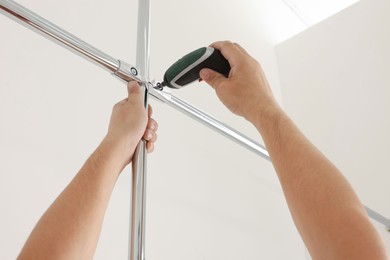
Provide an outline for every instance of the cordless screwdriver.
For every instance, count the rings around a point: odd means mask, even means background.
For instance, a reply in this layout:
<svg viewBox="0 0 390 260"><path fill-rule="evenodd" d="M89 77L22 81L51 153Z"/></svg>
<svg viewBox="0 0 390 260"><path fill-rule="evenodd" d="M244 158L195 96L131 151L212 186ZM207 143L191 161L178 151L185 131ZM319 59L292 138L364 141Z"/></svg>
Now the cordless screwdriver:
<svg viewBox="0 0 390 260"><path fill-rule="evenodd" d="M163 82L158 84L158 87L162 88L164 86L171 87L169 88L179 89L195 81L200 79L199 73L203 68L207 68L211 69L220 73L226 77L228 77L231 68L227 60L223 56L219 50L211 47L202 47L184 56L169 67L165 73Z"/></svg>

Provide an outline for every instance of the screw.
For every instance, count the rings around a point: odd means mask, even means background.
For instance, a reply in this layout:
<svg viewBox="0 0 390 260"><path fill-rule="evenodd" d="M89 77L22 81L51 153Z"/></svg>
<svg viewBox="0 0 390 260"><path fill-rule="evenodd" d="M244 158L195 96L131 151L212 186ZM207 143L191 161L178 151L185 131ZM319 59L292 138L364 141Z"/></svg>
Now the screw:
<svg viewBox="0 0 390 260"><path fill-rule="evenodd" d="M138 72L136 68L132 67L131 68L130 70L133 75L137 76L138 74Z"/></svg>

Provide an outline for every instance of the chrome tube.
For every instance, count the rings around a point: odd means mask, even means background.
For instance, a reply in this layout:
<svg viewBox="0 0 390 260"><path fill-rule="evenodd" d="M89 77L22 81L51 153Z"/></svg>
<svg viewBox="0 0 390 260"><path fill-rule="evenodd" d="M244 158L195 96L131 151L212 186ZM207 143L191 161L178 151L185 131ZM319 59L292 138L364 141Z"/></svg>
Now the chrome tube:
<svg viewBox="0 0 390 260"><path fill-rule="evenodd" d="M377 212L366 206L364 206L367 213L370 217L378 222L383 224L390 233L390 219L387 218Z"/></svg>
<svg viewBox="0 0 390 260"><path fill-rule="evenodd" d="M265 159L271 161L269 154L265 147L252 140L241 133L219 121L213 117L205 113L187 102L164 91L154 89L150 87L149 93L152 97L164 103L181 112L194 119L202 124L219 133L238 144L242 146L250 151L255 153L259 155ZM390 220L377 212L366 206L364 206L367 213L370 218L384 225L386 229L390 232Z"/></svg>
<svg viewBox="0 0 390 260"><path fill-rule="evenodd" d="M132 80L143 82L144 96L144 104L147 109L148 101L148 94L196 120L246 148L251 151L270 161L268 151L261 145L186 102L164 91L156 91L151 85L148 89L149 75L149 13L150 5L149 0L139 0L139 17L137 55L137 64L141 69L141 76L135 67L120 60L114 58L99 50L66 31L17 3L11 0L0 0L0 12L26 27L42 35L48 39L64 47L109 71L122 80L126 82ZM142 141L139 146L133 158L133 180L132 224L132 228L130 238L132 242L130 252L130 259L144 259L145 206L146 162L145 142ZM367 207L365 207L368 214L371 218L383 224L390 232L390 220L382 215Z"/></svg>
<svg viewBox="0 0 390 260"><path fill-rule="evenodd" d="M130 65L118 60L99 50L75 36L47 20L19 4L11 0L0 0L0 12L24 26L38 33L84 58L109 71L125 81L133 80L142 81L137 77L138 73L137 69Z"/></svg>
<svg viewBox="0 0 390 260"><path fill-rule="evenodd" d="M132 162L132 194L131 217L131 225L129 241L129 260L145 260L145 227L146 205L146 187L147 161L146 142L141 140L134 154ZM138 5L137 45L136 64L140 70L141 76L145 81L142 82L142 86L144 106L147 111L148 107L148 96L149 66L149 38L150 16L150 0L139 0Z"/></svg>
<svg viewBox="0 0 390 260"><path fill-rule="evenodd" d="M213 117L202 111L190 104L183 100L164 91L161 91L150 88L149 93L150 95L159 100L194 119L206 126L212 129L245 148L259 155L265 159L271 162L268 152L265 147L257 143L241 133L219 121Z"/></svg>
<svg viewBox="0 0 390 260"><path fill-rule="evenodd" d="M134 153L132 161L132 182L130 222L129 243L129 260L141 260L145 259L145 209L146 175L147 164L146 155L145 142L141 141L138 146Z"/></svg>

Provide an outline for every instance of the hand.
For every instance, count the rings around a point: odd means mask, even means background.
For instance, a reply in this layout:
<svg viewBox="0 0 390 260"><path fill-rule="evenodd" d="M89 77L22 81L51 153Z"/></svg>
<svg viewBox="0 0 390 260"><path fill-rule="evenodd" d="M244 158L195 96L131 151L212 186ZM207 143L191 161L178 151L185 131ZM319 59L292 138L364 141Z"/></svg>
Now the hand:
<svg viewBox="0 0 390 260"><path fill-rule="evenodd" d="M141 88L136 82L133 81L128 83L128 97L125 99L119 102L114 106L110 121L108 132L105 139L110 141L109 142L113 145L119 146L123 155L126 165L130 162L135 149L141 138L147 141L146 147L148 152L152 152L154 149L154 143L157 139L157 135L156 133L158 126L157 122L151 118L152 114L152 107L148 106L148 116L144 107Z"/></svg>
<svg viewBox="0 0 390 260"><path fill-rule="evenodd" d="M231 70L228 78L210 69L203 69L200 73L201 78L214 88L219 98L230 111L238 115L243 117L252 122L256 116L261 116L261 113L270 106L278 106L274 98L266 78L260 64L245 51L242 47L237 44L226 41L213 43L211 46L220 50L223 55L228 61L231 67Z"/></svg>
<svg viewBox="0 0 390 260"><path fill-rule="evenodd" d="M148 122L147 127L144 133L143 138L146 142L147 140L146 146L147 152L150 153L154 151L154 144L156 141L157 140L157 136L156 132L158 128L158 123L152 118L151 118L153 111L151 106L149 104L148 109Z"/></svg>

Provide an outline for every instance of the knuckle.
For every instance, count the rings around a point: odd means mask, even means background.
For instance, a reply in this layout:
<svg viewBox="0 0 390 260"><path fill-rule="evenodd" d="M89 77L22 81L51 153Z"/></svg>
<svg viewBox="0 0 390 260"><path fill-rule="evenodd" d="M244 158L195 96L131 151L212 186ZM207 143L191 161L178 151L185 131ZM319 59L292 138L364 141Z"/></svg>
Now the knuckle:
<svg viewBox="0 0 390 260"><path fill-rule="evenodd" d="M232 45L233 44L230 40L226 40L222 42L227 45Z"/></svg>

